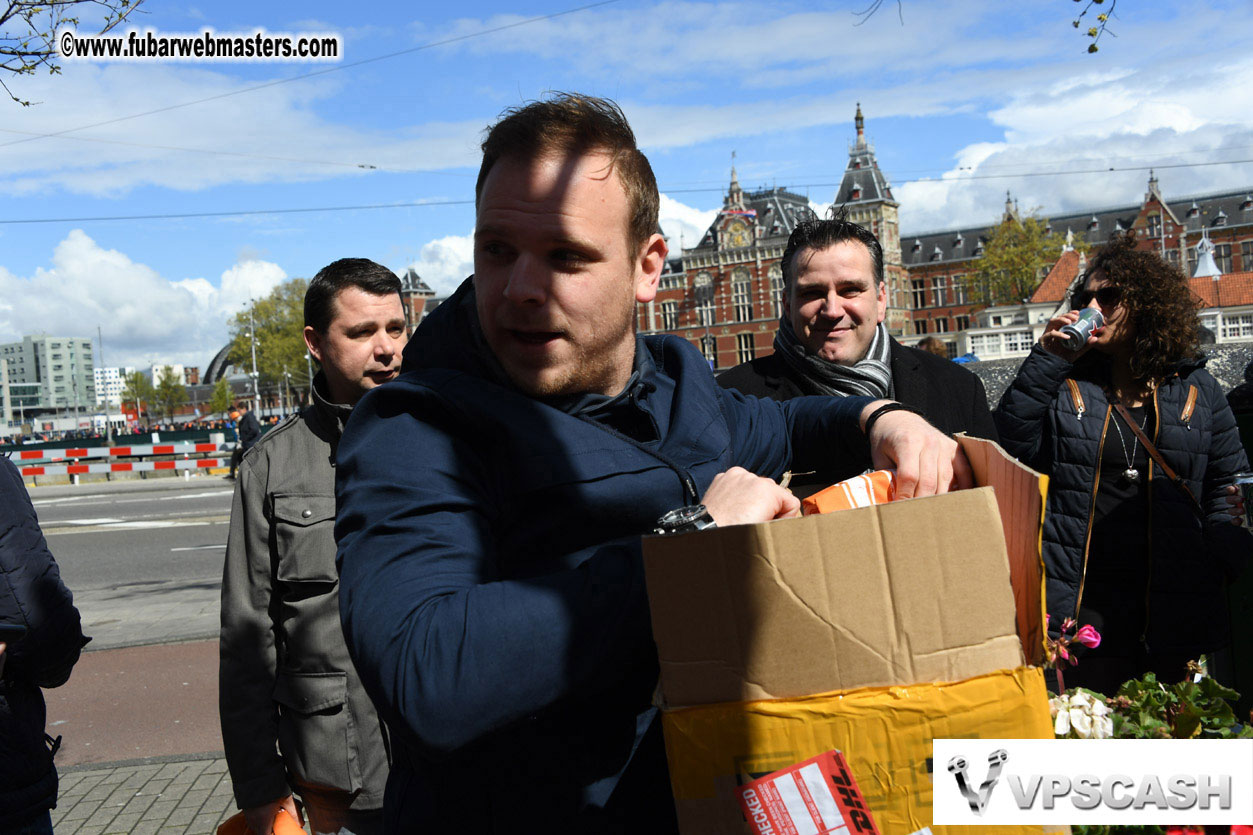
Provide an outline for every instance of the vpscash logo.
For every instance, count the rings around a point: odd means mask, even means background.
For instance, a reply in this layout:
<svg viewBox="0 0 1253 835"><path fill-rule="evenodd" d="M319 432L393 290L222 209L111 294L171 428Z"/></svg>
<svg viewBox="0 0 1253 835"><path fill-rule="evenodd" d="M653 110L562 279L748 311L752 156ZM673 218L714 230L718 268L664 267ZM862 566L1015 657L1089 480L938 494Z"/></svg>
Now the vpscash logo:
<svg viewBox="0 0 1253 835"><path fill-rule="evenodd" d="M948 763L948 771L954 775L959 789L968 802L972 811L977 815L982 816L988 804L992 791L999 779L1002 770L1008 758L1008 752L1004 749L999 749L988 755L988 768L987 775L977 791L973 788L968 776L968 764L963 756L954 756Z"/></svg>
<svg viewBox="0 0 1253 835"><path fill-rule="evenodd" d="M935 773L933 823L995 825L1126 823L1238 823L1253 818L1253 740L981 740L935 740L934 761L947 763L947 770ZM980 767L986 758L986 773Z"/></svg>

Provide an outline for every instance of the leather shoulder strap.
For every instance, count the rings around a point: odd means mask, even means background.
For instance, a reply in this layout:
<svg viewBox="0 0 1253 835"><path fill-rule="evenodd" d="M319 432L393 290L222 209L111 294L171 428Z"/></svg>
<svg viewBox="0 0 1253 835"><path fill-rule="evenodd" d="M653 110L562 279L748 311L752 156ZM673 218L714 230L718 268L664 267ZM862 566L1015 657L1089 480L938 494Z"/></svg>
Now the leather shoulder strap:
<svg viewBox="0 0 1253 835"><path fill-rule="evenodd" d="M1150 440L1147 435L1135 422L1124 405L1116 401L1112 404L1138 439L1152 459L1162 470L1169 480L1182 490L1188 497L1195 511L1204 519L1205 513L1199 502L1188 486L1174 470L1167 464L1160 452Z"/></svg>

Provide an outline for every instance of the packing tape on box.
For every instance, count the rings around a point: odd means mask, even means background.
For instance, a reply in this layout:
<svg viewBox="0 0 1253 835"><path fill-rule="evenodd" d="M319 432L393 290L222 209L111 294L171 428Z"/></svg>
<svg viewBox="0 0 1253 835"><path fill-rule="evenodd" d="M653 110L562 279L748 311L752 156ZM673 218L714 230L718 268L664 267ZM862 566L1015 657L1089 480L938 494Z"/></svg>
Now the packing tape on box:
<svg viewBox="0 0 1253 835"><path fill-rule="evenodd" d="M700 706L666 711L663 721L673 789L683 835L748 832L736 794L738 786L835 748L842 751L883 833L911 833L930 826L934 835L985 834L985 828L932 826L931 817L932 793L932 742L933 738L1053 739L1053 732L1042 670L1025 667L978 676L961 682L870 688L791 699ZM1019 827L1005 832L1042 833L1041 827Z"/></svg>

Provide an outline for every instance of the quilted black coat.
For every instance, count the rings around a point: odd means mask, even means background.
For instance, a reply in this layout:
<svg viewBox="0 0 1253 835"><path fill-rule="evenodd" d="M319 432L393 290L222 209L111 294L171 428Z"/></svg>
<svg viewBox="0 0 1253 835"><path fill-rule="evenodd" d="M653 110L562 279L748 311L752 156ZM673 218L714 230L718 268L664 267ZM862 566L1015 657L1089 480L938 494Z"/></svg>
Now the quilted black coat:
<svg viewBox="0 0 1253 835"><path fill-rule="evenodd" d="M45 737L45 703L40 688L61 686L68 678L84 644L79 615L40 530L34 508L14 464L0 456L0 622L26 626L26 637L7 646L0 684L0 822L15 825L56 806L57 778L51 751Z"/></svg>
<svg viewBox="0 0 1253 835"><path fill-rule="evenodd" d="M1150 554L1145 555L1146 576L1127 579L1129 593L1140 593L1147 582L1149 607L1144 634L1152 653L1197 653L1218 648L1226 642L1227 618L1222 590L1224 579L1232 577L1253 557L1253 539L1245 529L1231 525L1224 493L1234 474L1249 467L1229 407L1218 383L1204 368L1204 359L1182 362L1153 395L1157 425L1154 444L1203 505L1205 517L1201 519L1186 495L1153 464L1149 478L1149 513L1146 519ZM1002 445L1023 462L1050 476L1043 540L1048 610L1054 631L1063 618L1077 616L1099 468L1101 441L1112 412L1105 388L1108 364L1100 355L1090 354L1073 365L1035 345L994 413Z"/></svg>

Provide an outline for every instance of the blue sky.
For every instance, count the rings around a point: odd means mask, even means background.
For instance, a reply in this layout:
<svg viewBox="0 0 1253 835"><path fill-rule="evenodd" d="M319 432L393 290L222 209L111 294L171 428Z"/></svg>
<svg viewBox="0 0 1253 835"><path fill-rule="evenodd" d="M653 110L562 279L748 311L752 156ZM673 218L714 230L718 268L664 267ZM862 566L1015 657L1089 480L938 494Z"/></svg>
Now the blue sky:
<svg viewBox="0 0 1253 835"><path fill-rule="evenodd" d="M0 101L0 220L59 219L39 224L0 223L0 342L33 332L91 336L102 327L108 365L177 362L204 367L226 338L228 316L287 277L309 276L337 257L364 255L400 271L412 265L439 290L448 291L470 271L471 204L481 131L502 109L558 89L612 97L622 104L657 172L671 249L694 244L722 200L733 152L744 187L790 186L821 206L830 201L847 159L855 105L860 100L881 166L894 185L905 233L995 220L1008 188L1026 208L1060 211L1138 201L1148 175L1142 169L1076 177L1067 170L1156 166L1167 196L1253 185L1253 162L1209 163L1253 159L1253 21L1248 0L1121 4L1096 56L1069 23L1082 4L1066 0L902 1L903 25L891 1L860 27L854 13L868 2L706 2L622 0L488 34L484 31L569 10L580 0L456 4L454 13L427 3L194 4L149 0L133 23L159 32L332 32L345 41L341 63L66 62L61 75L6 80L18 95L42 103L28 108ZM393 204L433 203L411 208L117 221L78 218ZM207 98L214 100L48 138L34 137ZM249 87L339 66L335 71L236 94ZM406 50L412 51L359 66L342 65ZM414 49L461 36L454 44Z"/></svg>

